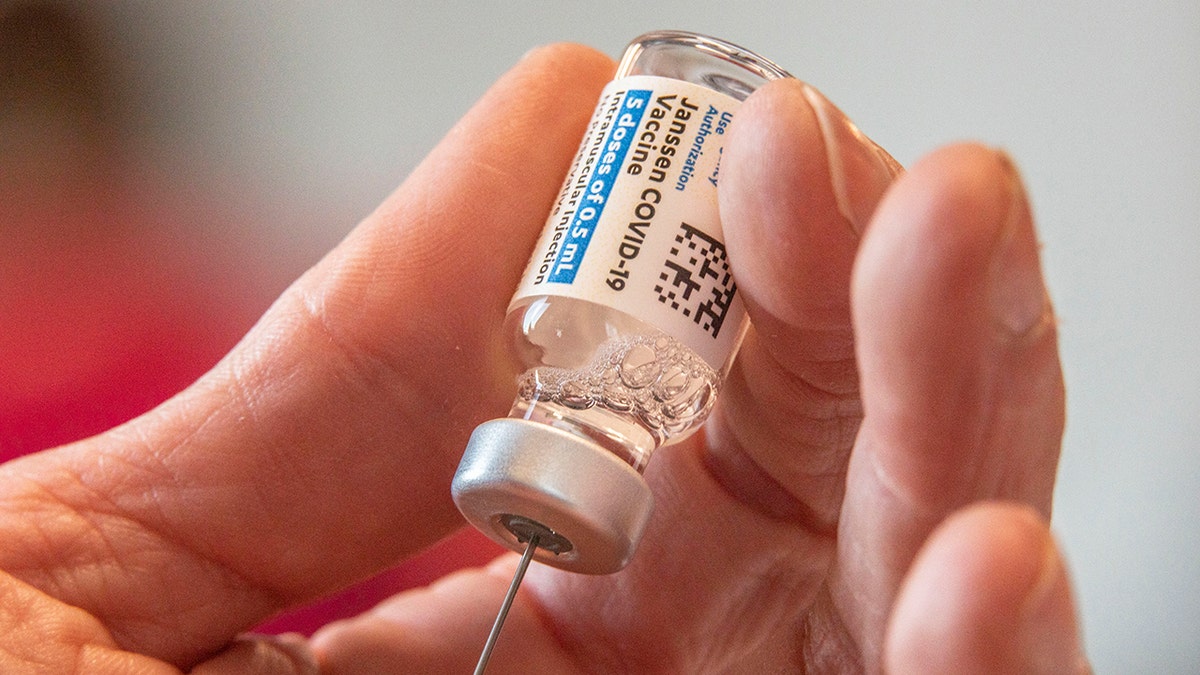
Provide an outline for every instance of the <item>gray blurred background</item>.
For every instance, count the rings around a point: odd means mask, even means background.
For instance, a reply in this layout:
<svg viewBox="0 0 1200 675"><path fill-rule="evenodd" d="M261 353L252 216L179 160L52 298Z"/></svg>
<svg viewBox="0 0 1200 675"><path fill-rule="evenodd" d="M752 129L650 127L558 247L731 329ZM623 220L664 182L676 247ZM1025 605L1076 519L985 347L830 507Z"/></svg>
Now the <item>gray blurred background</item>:
<svg viewBox="0 0 1200 675"><path fill-rule="evenodd" d="M241 244L273 271L266 282L275 292L329 248L391 191L492 80L534 45L561 40L584 42L617 56L628 39L654 28L684 28L717 35L759 51L818 87L905 164L949 140L978 139L1009 149L1026 175L1044 241L1044 260L1059 315L1069 395L1069 420L1056 503L1055 526L1074 571L1090 653L1099 673L1200 672L1200 299L1200 228L1200 4L1194 0L1136 2L849 2L821 0L794 3L677 1L651 3L481 2L265 2L104 2L86 5L134 86L124 104L140 154L195 190L243 215L237 228L214 223L213 235Z"/></svg>

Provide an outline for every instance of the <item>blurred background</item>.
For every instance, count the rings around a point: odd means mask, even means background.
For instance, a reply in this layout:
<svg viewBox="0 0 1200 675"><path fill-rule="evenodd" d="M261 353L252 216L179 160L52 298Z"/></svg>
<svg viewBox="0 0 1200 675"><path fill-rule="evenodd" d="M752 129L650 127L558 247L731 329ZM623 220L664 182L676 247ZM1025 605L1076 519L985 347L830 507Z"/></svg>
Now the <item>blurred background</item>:
<svg viewBox="0 0 1200 675"><path fill-rule="evenodd" d="M281 290L384 198L494 79L531 47L560 39L587 43L616 56L633 36L658 28L683 28L720 36L760 52L821 89L904 164L951 140L976 139L1007 148L1024 171L1040 223L1045 265L1058 311L1069 394L1069 417L1054 522L1074 571L1089 650L1100 673L1196 673L1200 666L1200 227L1200 3L1190 0L1010 3L661 1L652 4L531 2L144 2L34 3L0 0L0 450L8 456L94 433L152 406L213 365ZM454 556L451 544L433 556Z"/></svg>

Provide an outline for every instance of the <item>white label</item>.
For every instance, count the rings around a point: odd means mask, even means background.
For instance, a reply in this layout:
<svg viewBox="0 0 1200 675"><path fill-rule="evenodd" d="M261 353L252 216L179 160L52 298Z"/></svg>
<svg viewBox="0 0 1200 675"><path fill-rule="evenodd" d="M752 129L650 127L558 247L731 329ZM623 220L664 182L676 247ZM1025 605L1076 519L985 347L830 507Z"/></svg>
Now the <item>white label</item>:
<svg viewBox="0 0 1200 675"><path fill-rule="evenodd" d="M634 76L612 81L604 91L558 199L512 303L541 294L582 299L620 310L656 327L688 346L719 371L736 343L744 312L728 264L718 212L717 183L725 136L740 101L702 86L665 77Z"/></svg>

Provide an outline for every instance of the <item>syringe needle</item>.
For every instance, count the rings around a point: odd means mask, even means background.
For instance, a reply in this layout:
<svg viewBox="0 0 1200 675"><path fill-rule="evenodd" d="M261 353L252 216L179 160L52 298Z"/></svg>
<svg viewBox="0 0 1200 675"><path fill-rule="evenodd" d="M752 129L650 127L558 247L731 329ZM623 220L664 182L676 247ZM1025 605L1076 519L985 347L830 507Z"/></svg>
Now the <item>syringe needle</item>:
<svg viewBox="0 0 1200 675"><path fill-rule="evenodd" d="M486 642L473 675L483 675L506 618L521 583L535 552L539 542L539 538L536 534L531 536L500 609Z"/></svg>

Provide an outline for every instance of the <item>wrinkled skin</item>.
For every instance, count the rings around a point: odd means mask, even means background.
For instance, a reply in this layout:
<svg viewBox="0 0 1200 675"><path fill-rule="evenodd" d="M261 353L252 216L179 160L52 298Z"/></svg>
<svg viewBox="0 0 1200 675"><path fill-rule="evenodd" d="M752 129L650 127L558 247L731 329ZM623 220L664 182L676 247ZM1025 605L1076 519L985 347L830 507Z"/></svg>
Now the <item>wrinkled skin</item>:
<svg viewBox="0 0 1200 675"><path fill-rule="evenodd" d="M1065 408L1052 311L1043 285L1030 210L1015 169L1001 152L969 143L938 150L904 172L812 88L780 80L753 94L734 123L723 160L720 202L730 256L754 323L705 432L658 452L647 473L658 506L640 551L626 571L600 578L533 567L488 672L1085 672L1067 573L1047 526ZM197 384L150 413L99 437L9 463L0 472L0 671L55 672L469 672L515 565L511 555L393 599L356 620L331 625L312 639L237 637L271 614L380 570L462 526L448 495L449 480L472 427L507 410L514 374L499 331L504 310L613 62L585 48L561 45L534 51L497 83L398 190L331 253L290 288L235 350Z"/></svg>

